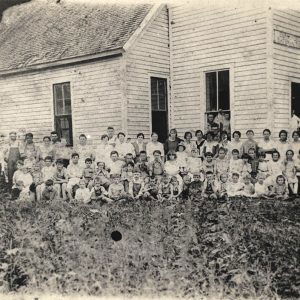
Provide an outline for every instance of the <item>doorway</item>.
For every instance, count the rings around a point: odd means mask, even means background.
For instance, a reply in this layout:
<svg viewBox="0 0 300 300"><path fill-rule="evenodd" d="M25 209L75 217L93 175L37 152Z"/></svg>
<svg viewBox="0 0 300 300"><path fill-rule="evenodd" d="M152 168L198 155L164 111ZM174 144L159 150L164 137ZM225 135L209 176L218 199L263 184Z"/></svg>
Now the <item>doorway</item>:
<svg viewBox="0 0 300 300"><path fill-rule="evenodd" d="M291 112L293 116L293 111L299 118L300 116L300 83L294 82L292 82L291 85Z"/></svg>
<svg viewBox="0 0 300 300"><path fill-rule="evenodd" d="M152 115L151 113L152 119L152 132L156 132L158 135L158 140L163 143L164 143L168 136L168 96L167 79L155 77L151 77L151 107Z"/></svg>

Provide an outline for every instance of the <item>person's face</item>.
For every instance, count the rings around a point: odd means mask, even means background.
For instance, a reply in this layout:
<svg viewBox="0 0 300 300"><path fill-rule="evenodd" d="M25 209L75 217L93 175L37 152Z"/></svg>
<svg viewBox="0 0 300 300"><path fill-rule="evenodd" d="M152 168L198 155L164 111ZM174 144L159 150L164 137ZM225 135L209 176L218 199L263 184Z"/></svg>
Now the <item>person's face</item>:
<svg viewBox="0 0 300 300"><path fill-rule="evenodd" d="M134 171L133 170L133 166L132 165L128 165L127 167L127 171L130 172Z"/></svg>
<svg viewBox="0 0 300 300"><path fill-rule="evenodd" d="M18 163L17 165L17 169L20 170L22 169L23 165Z"/></svg>
<svg viewBox="0 0 300 300"><path fill-rule="evenodd" d="M141 161L146 161L147 160L147 156L146 153L141 153L140 156Z"/></svg>
<svg viewBox="0 0 300 300"><path fill-rule="evenodd" d="M287 134L284 132L283 131L280 135L280 140L282 141L286 141L287 139Z"/></svg>
<svg viewBox="0 0 300 300"><path fill-rule="evenodd" d="M253 150L249 150L248 153L251 158L254 158L255 156L255 152Z"/></svg>
<svg viewBox="0 0 300 300"><path fill-rule="evenodd" d="M47 190L50 191L54 190L53 189L53 185L49 185L48 187L47 185Z"/></svg>
<svg viewBox="0 0 300 300"><path fill-rule="evenodd" d="M26 136L26 141L29 145L30 144L33 142L33 137L31 136Z"/></svg>
<svg viewBox="0 0 300 300"><path fill-rule="evenodd" d="M171 131L170 133L170 137L173 139L175 139L176 135L176 132L175 131Z"/></svg>
<svg viewBox="0 0 300 300"><path fill-rule="evenodd" d="M156 183L156 179L155 178L151 178L149 182L150 184L155 185Z"/></svg>
<svg viewBox="0 0 300 300"><path fill-rule="evenodd" d="M125 159L126 159L127 162L132 161L133 161L133 156L131 155L126 155Z"/></svg>
<svg viewBox="0 0 300 300"><path fill-rule="evenodd" d="M248 158L243 158L243 160L244 164L248 163Z"/></svg>
<svg viewBox="0 0 300 300"><path fill-rule="evenodd" d="M232 154L233 159L236 160L238 159L238 153L234 152Z"/></svg>
<svg viewBox="0 0 300 300"><path fill-rule="evenodd" d="M169 157L169 158L171 161L175 160L175 155L174 154L170 154Z"/></svg>
<svg viewBox="0 0 300 300"><path fill-rule="evenodd" d="M137 180L140 178L140 173L137 172L133 174L134 179Z"/></svg>
<svg viewBox="0 0 300 300"><path fill-rule="evenodd" d="M101 183L100 182L96 182L95 185L95 187L98 191L101 187Z"/></svg>
<svg viewBox="0 0 300 300"><path fill-rule="evenodd" d="M244 182L245 184L249 184L250 182L250 180L247 176L245 179L244 177Z"/></svg>
<svg viewBox="0 0 300 300"><path fill-rule="evenodd" d="M49 146L50 145L50 141L47 137L45 140L44 138L44 142L45 146Z"/></svg>
<svg viewBox="0 0 300 300"><path fill-rule="evenodd" d="M137 139L139 143L142 143L144 139L143 136L140 135L140 137L139 135Z"/></svg>
<svg viewBox="0 0 300 300"><path fill-rule="evenodd" d="M58 135L56 134L51 134L51 140L54 142L56 142L58 138Z"/></svg>
<svg viewBox="0 0 300 300"><path fill-rule="evenodd" d="M240 134L235 133L233 136L235 141L238 142L240 138L239 135Z"/></svg>
<svg viewBox="0 0 300 300"><path fill-rule="evenodd" d="M179 152L184 152L184 147L180 146L178 149Z"/></svg>
<svg viewBox="0 0 300 300"><path fill-rule="evenodd" d="M157 160L159 160L161 156L160 155L159 153L155 153L154 155L154 159Z"/></svg>
<svg viewBox="0 0 300 300"><path fill-rule="evenodd" d="M119 140L122 144L124 142L125 138L125 136L121 134L119 136Z"/></svg>
<svg viewBox="0 0 300 300"><path fill-rule="evenodd" d="M253 140L254 134L252 132L248 132L246 135L249 140Z"/></svg>
<svg viewBox="0 0 300 300"><path fill-rule="evenodd" d="M258 182L261 184L265 183L264 182L264 178L260 176L259 178L258 176Z"/></svg>
<svg viewBox="0 0 300 300"><path fill-rule="evenodd" d="M207 177L207 181L212 181L213 179L213 174L208 174Z"/></svg>
<svg viewBox="0 0 300 300"><path fill-rule="evenodd" d="M189 134L186 135L186 140L189 141L192 139L192 136Z"/></svg>
<svg viewBox="0 0 300 300"><path fill-rule="evenodd" d="M119 177L115 177L114 179L113 177L113 182L114 184L118 184L119 182Z"/></svg>
<svg viewBox="0 0 300 300"><path fill-rule="evenodd" d="M203 138L203 134L200 132L198 132L196 136L197 139L200 140Z"/></svg>
<svg viewBox="0 0 300 300"><path fill-rule="evenodd" d="M57 163L57 168L58 170L62 170L63 168L63 164L59 163Z"/></svg>
<svg viewBox="0 0 300 300"><path fill-rule="evenodd" d="M109 129L108 128L107 133L110 138L113 137L114 133L114 129Z"/></svg>
<svg viewBox="0 0 300 300"><path fill-rule="evenodd" d="M90 168L92 164L93 163L89 161L88 160L85 164L87 168Z"/></svg>
<svg viewBox="0 0 300 300"><path fill-rule="evenodd" d="M87 140L86 137L82 136L80 136L79 141L79 142L81 145L85 145Z"/></svg>
<svg viewBox="0 0 300 300"><path fill-rule="evenodd" d="M81 189L83 189L87 186L86 185L84 181L80 181L79 185Z"/></svg>
<svg viewBox="0 0 300 300"><path fill-rule="evenodd" d="M198 175L194 175L193 177L194 181L199 182L200 180L200 176Z"/></svg>
<svg viewBox="0 0 300 300"><path fill-rule="evenodd" d="M279 157L278 153L274 153L272 156L273 161L275 161L275 162L279 160Z"/></svg>
<svg viewBox="0 0 300 300"><path fill-rule="evenodd" d="M163 182L166 184L170 182L170 179L167 177L163 177Z"/></svg>
<svg viewBox="0 0 300 300"><path fill-rule="evenodd" d="M52 161L47 159L46 161L45 159L45 164L47 167L51 166L52 162Z"/></svg>
<svg viewBox="0 0 300 300"><path fill-rule="evenodd" d="M98 168L99 170L103 170L104 168L104 164L102 163L98 163Z"/></svg>
<svg viewBox="0 0 300 300"><path fill-rule="evenodd" d="M232 181L235 183L237 183L239 179L239 177L235 175L233 176L232 177Z"/></svg>
<svg viewBox="0 0 300 300"><path fill-rule="evenodd" d="M293 153L290 151L289 150L286 154L287 160L292 160L293 156Z"/></svg>
<svg viewBox="0 0 300 300"><path fill-rule="evenodd" d="M220 178L220 179L223 183L227 182L228 178L227 175L222 175Z"/></svg>
<svg viewBox="0 0 300 300"><path fill-rule="evenodd" d="M193 150L192 149L191 155L192 153L192 157L197 157L197 151Z"/></svg>
<svg viewBox="0 0 300 300"><path fill-rule="evenodd" d="M263 134L263 136L265 140L269 140L270 138L270 133L267 131L266 130Z"/></svg>
<svg viewBox="0 0 300 300"><path fill-rule="evenodd" d="M207 137L207 141L211 142L213 140L213 136L210 134L208 134Z"/></svg>
<svg viewBox="0 0 300 300"><path fill-rule="evenodd" d="M295 142L296 140L296 143L299 139L299 134L298 133L294 133L293 138Z"/></svg>
<svg viewBox="0 0 300 300"><path fill-rule="evenodd" d="M214 137L214 141L218 141L217 142L220 140L220 136L219 135L215 135Z"/></svg>
<svg viewBox="0 0 300 300"><path fill-rule="evenodd" d="M151 138L153 142L157 142L158 139L158 135L156 134L152 134L152 137Z"/></svg>
<svg viewBox="0 0 300 300"><path fill-rule="evenodd" d="M265 157L263 156L259 156L259 161L262 162L264 161Z"/></svg>
<svg viewBox="0 0 300 300"><path fill-rule="evenodd" d="M230 120L230 116L227 112L226 114L225 112L224 117L226 120Z"/></svg>
<svg viewBox="0 0 300 300"><path fill-rule="evenodd" d="M102 137L102 143L107 144L108 142L108 138L106 135L103 139Z"/></svg>
<svg viewBox="0 0 300 300"><path fill-rule="evenodd" d="M79 157L78 156L74 156L72 159L72 162L75 164L77 164L79 160Z"/></svg>
<svg viewBox="0 0 300 300"><path fill-rule="evenodd" d="M208 122L211 123L213 122L214 118L214 116L212 115L208 115Z"/></svg>
<svg viewBox="0 0 300 300"><path fill-rule="evenodd" d="M280 177L280 178L277 179L277 182L279 185L283 185L284 183L284 179Z"/></svg>
<svg viewBox="0 0 300 300"><path fill-rule="evenodd" d="M221 159L225 158L225 153L222 149L220 152L219 150L219 158Z"/></svg>
<svg viewBox="0 0 300 300"><path fill-rule="evenodd" d="M9 136L12 141L16 141L17 137L17 135L13 133L14 134L10 134Z"/></svg>
<svg viewBox="0 0 300 300"><path fill-rule="evenodd" d="M211 162L212 160L212 156L210 155L209 154L206 158L207 162Z"/></svg>
<svg viewBox="0 0 300 300"><path fill-rule="evenodd" d="M118 157L118 155L116 154L112 154L111 157L112 161L115 161L113 162L117 161Z"/></svg>
<svg viewBox="0 0 300 300"><path fill-rule="evenodd" d="M34 172L35 171L39 171L40 170L40 166L38 164L34 164L33 167Z"/></svg>

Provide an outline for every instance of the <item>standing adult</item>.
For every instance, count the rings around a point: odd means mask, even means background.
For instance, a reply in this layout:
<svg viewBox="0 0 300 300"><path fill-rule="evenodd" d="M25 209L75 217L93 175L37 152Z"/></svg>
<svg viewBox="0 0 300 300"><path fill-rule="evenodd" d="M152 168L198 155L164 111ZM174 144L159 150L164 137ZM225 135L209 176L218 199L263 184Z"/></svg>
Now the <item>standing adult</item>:
<svg viewBox="0 0 300 300"><path fill-rule="evenodd" d="M95 159L96 163L101 162L106 162L110 160L110 157L111 153L114 149L114 148L109 142L109 138L107 134L105 134L101 136L101 140L100 145L99 144L96 148L95 155Z"/></svg>
<svg viewBox="0 0 300 300"><path fill-rule="evenodd" d="M131 153L135 158L135 153L133 145L131 143L127 143L125 139L125 133L121 132L119 132L117 136L118 137L118 141L116 141L116 144L115 149L118 153L120 158L123 159L125 158L126 154Z"/></svg>
<svg viewBox="0 0 300 300"><path fill-rule="evenodd" d="M113 127L109 126L107 129L107 133L109 144L113 147L115 147L117 142L117 136L115 136L115 131Z"/></svg>
<svg viewBox="0 0 300 300"><path fill-rule="evenodd" d="M205 141L204 136L202 130L197 130L195 133L196 138L195 145L196 143L196 147L198 151L198 155L201 157L203 157L203 155L202 154Z"/></svg>
<svg viewBox="0 0 300 300"><path fill-rule="evenodd" d="M56 145L59 141L59 139L57 131L52 131L50 135L51 141L53 145Z"/></svg>
<svg viewBox="0 0 300 300"><path fill-rule="evenodd" d="M3 152L4 155L4 159L7 164L7 170L8 184L10 191L12 187L12 180L14 172L17 170L17 161L21 159L20 143L17 139L17 133L15 132L10 132L9 135L9 141L5 148Z"/></svg>
<svg viewBox="0 0 300 300"><path fill-rule="evenodd" d="M33 134L31 133L26 133L25 138L25 142L23 148L22 146L21 156L24 160L24 164L28 166L27 167L31 168L35 162L37 162L40 156L40 150L38 146L33 142Z"/></svg>
<svg viewBox="0 0 300 300"><path fill-rule="evenodd" d="M169 152L176 152L177 147L180 142L183 142L183 140L178 137L177 130L174 128L170 130L168 139L166 140L164 144L164 150L166 155Z"/></svg>
<svg viewBox="0 0 300 300"><path fill-rule="evenodd" d="M87 144L87 138L85 134L80 134L79 137L79 144L77 144L74 148L74 152L78 153L79 155L79 159L78 163L81 168L84 168L85 166L85 159L88 158L92 159L93 162L95 158L94 152L91 146Z"/></svg>
<svg viewBox="0 0 300 300"><path fill-rule="evenodd" d="M232 135L233 139L230 141L228 150L230 158L233 150L238 150L241 156L240 150L243 142L240 140L241 136L241 132L239 131L234 131Z"/></svg>
<svg viewBox="0 0 300 300"><path fill-rule="evenodd" d="M296 158L298 154L299 156L300 144L300 132L298 131L293 131L292 136L291 148L294 152L295 154L295 156Z"/></svg>
<svg viewBox="0 0 300 300"><path fill-rule="evenodd" d="M288 142L288 132L285 130L281 130L279 133L279 139L276 144L276 148L277 150L280 154L280 160L283 161L286 157L286 151L290 149L291 146L290 145Z"/></svg>
<svg viewBox="0 0 300 300"><path fill-rule="evenodd" d="M263 152L266 154L266 158L268 161L272 159L272 153L276 151L276 145L274 141L270 138L271 136L271 131L268 129L264 129L263 134L263 139L258 142L258 150L260 153Z"/></svg>
<svg viewBox="0 0 300 300"><path fill-rule="evenodd" d="M153 153L155 150L159 150L161 153L161 158L163 161L164 153L164 145L158 141L158 135L156 132L152 132L151 136L151 140L147 143L146 148L147 157L149 162L152 162L154 159Z"/></svg>
<svg viewBox="0 0 300 300"><path fill-rule="evenodd" d="M49 136L45 136L44 138L43 136L43 142L40 146L39 148L40 150L40 159L43 160L44 160L46 156L50 156L54 161L55 155L55 150L53 144L51 142L51 138Z"/></svg>
<svg viewBox="0 0 300 300"><path fill-rule="evenodd" d="M132 143L135 151L136 157L137 159L139 156L141 151L146 151L146 147L147 143L145 141L145 137L143 133L138 133L137 136L137 140Z"/></svg>

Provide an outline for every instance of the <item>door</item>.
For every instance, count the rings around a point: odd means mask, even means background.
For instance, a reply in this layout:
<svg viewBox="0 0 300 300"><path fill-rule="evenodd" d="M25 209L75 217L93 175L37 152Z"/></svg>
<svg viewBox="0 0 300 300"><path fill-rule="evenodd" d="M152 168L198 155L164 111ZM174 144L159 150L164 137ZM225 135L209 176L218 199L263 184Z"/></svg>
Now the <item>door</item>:
<svg viewBox="0 0 300 300"><path fill-rule="evenodd" d="M167 139L168 135L168 96L167 79L155 77L151 77L151 98L152 120L152 132L157 132L159 139L159 141L163 143Z"/></svg>
<svg viewBox="0 0 300 300"><path fill-rule="evenodd" d="M300 116L300 83L292 82L291 85L291 112L293 115L293 111L299 118Z"/></svg>

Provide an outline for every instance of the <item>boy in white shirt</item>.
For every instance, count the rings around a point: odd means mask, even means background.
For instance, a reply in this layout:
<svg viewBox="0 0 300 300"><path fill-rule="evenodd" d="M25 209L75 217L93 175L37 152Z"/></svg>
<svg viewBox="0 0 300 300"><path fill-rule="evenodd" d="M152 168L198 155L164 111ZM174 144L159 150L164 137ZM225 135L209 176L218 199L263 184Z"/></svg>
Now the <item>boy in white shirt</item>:
<svg viewBox="0 0 300 300"><path fill-rule="evenodd" d="M67 190L68 196L71 201L74 199L73 196L73 187L76 185L78 185L82 175L83 170L81 166L79 164L79 154L77 153L73 153L71 156L71 161L67 168L67 173L69 180L68 184L67 185Z"/></svg>
<svg viewBox="0 0 300 300"><path fill-rule="evenodd" d="M228 197L233 197L242 196L244 187L244 183L239 181L239 179L240 175L237 173L233 173L232 175L232 179L231 184L229 184L227 192L228 193Z"/></svg>
<svg viewBox="0 0 300 300"><path fill-rule="evenodd" d="M110 155L110 161L107 162L107 167L109 170L111 175L112 174L121 174L122 172L122 167L124 162L123 161L119 159L119 155L117 151L112 151Z"/></svg>

